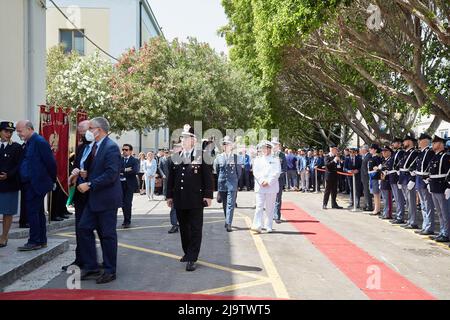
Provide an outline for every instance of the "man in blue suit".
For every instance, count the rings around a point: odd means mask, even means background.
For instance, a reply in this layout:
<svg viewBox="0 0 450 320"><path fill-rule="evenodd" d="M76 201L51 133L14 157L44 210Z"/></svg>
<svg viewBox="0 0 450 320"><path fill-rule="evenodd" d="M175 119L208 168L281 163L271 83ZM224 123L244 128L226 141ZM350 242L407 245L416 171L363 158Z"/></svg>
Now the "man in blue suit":
<svg viewBox="0 0 450 320"><path fill-rule="evenodd" d="M358 154L358 148L351 148L349 156L345 158L344 165L344 172L354 174L355 178L356 197L356 207L360 209L360 198L362 193L361 174L362 158ZM353 190L353 177L347 175L347 183L350 187L350 203L347 209L350 209L354 207L353 198L354 200L353 193L355 190Z"/></svg>
<svg viewBox="0 0 450 320"><path fill-rule="evenodd" d="M123 193L123 202L122 209L124 217L124 221L122 225L125 228L129 228L131 223L132 208L132 204L134 192L138 187L138 181L136 178L140 168L140 163L137 159L132 156L133 150L132 145L128 144L124 144L122 148L122 153L123 155L121 168L120 173L120 177Z"/></svg>
<svg viewBox="0 0 450 320"><path fill-rule="evenodd" d="M81 280L96 278L97 284L107 283L116 279L117 249L117 236L116 229L118 208L122 206L122 189L120 180L121 154L118 145L108 137L110 126L108 121L102 117L98 117L91 120L86 135L89 141L93 136L95 142L91 149L89 167L84 169L88 172L86 181L78 186L78 190L82 193L89 191L88 199L79 226L80 239L79 243L83 267ZM104 272L100 273L98 266L94 230L98 231L102 248Z"/></svg>
<svg viewBox="0 0 450 320"><path fill-rule="evenodd" d="M20 165L20 175L22 186L22 198L24 196L28 222L30 229L28 242L23 246L18 248L19 251L28 251L41 249L47 247L46 226L46 220L44 208L44 196L55 187L57 171L55 158L48 142L41 136L34 132L33 124L28 120L24 120L17 123L16 128L19 137L26 142Z"/></svg>

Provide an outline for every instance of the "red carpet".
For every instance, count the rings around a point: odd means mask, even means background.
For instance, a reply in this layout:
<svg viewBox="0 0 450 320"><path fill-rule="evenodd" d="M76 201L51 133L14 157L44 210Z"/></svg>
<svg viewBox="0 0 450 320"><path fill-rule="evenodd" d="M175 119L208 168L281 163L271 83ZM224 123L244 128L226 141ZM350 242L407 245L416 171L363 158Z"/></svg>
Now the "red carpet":
<svg viewBox="0 0 450 320"><path fill-rule="evenodd" d="M243 296L226 296L212 295L194 294L172 293L150 292L128 291L102 290L78 290L56 289L40 289L42 290L38 290L4 293L0 293L0 300L263 300L267 300L267 298L259 298Z"/></svg>
<svg viewBox="0 0 450 320"><path fill-rule="evenodd" d="M320 251L343 273L359 288L371 299L380 300L428 300L436 298L424 290L418 287L400 274L391 269L382 262L371 256L366 252L345 238L326 226L294 204L289 202L283 204L282 211L282 215L285 219L293 221L291 223L298 231L303 232L305 237ZM381 276L379 281L380 285L379 289L375 289L367 288L368 280L373 273L369 270L378 269ZM375 282L369 281L370 285Z"/></svg>

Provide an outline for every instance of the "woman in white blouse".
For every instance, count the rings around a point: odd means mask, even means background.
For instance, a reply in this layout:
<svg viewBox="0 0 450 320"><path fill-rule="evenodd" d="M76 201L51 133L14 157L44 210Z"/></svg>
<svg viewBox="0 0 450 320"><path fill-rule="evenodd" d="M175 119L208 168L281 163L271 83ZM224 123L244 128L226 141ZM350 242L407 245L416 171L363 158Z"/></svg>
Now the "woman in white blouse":
<svg viewBox="0 0 450 320"><path fill-rule="evenodd" d="M144 171L145 169L145 183L146 193L149 199L149 200L153 200L155 185L155 177L157 169L157 163L155 159L154 160L154 156L153 152L148 152L147 155L147 160L145 160Z"/></svg>
<svg viewBox="0 0 450 320"><path fill-rule="evenodd" d="M140 194L143 195L145 191L144 189L145 179L145 161L146 163L145 153L141 152L139 153L140 169L138 174L139 180L139 184Z"/></svg>

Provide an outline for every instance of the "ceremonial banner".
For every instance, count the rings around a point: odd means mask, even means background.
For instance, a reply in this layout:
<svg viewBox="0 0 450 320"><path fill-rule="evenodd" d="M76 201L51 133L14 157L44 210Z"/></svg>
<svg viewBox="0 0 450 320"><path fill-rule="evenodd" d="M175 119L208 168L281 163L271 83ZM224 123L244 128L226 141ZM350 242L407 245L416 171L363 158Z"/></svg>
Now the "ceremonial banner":
<svg viewBox="0 0 450 320"><path fill-rule="evenodd" d="M57 163L57 180L60 186L65 193L68 194L68 170L69 160L68 162L69 154L68 155L69 148L69 118L68 113L61 108L57 108L56 112L54 107L40 106L40 134L49 142Z"/></svg>
<svg viewBox="0 0 450 320"><path fill-rule="evenodd" d="M88 119L88 116L86 112L82 111L77 111L76 118L76 146L75 150L77 149L80 144L82 144L81 136L79 135L78 130L78 124L83 121Z"/></svg>

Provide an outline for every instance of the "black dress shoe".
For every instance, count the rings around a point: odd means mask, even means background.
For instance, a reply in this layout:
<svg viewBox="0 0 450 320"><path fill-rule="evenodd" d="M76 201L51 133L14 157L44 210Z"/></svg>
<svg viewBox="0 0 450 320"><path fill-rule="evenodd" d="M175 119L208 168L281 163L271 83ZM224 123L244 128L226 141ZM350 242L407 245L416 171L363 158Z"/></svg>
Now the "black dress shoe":
<svg viewBox="0 0 450 320"><path fill-rule="evenodd" d="M38 250L46 247L48 245L32 244L26 243L24 246L18 247L18 251L29 251Z"/></svg>
<svg viewBox="0 0 450 320"><path fill-rule="evenodd" d="M430 231L426 231L422 230L417 233L420 235L434 235L434 232Z"/></svg>
<svg viewBox="0 0 450 320"><path fill-rule="evenodd" d="M434 239L436 242L449 242L449 238L444 236L439 236Z"/></svg>
<svg viewBox="0 0 450 320"><path fill-rule="evenodd" d="M281 224L281 220L279 219L278 219L274 221L278 224Z"/></svg>
<svg viewBox="0 0 450 320"><path fill-rule="evenodd" d="M398 225L404 224L404 221L402 220L394 220L390 222L393 224Z"/></svg>
<svg viewBox="0 0 450 320"><path fill-rule="evenodd" d="M186 256L183 256L180 260L180 262L187 262Z"/></svg>
<svg viewBox="0 0 450 320"><path fill-rule="evenodd" d="M3 248L7 246L8 241L3 242L5 243L0 243L0 248Z"/></svg>
<svg viewBox="0 0 450 320"><path fill-rule="evenodd" d="M233 231L231 225L227 225L226 230L228 232L232 232Z"/></svg>
<svg viewBox="0 0 450 320"><path fill-rule="evenodd" d="M87 280L96 279L102 275L100 271L98 270L94 270L92 271L82 271L81 274L80 280Z"/></svg>
<svg viewBox="0 0 450 320"><path fill-rule="evenodd" d="M178 231L178 226L172 226L172 228L167 232L170 234L179 232Z"/></svg>
<svg viewBox="0 0 450 320"><path fill-rule="evenodd" d="M380 212L372 213L374 212L370 213L369 215L374 216L380 215L382 213Z"/></svg>
<svg viewBox="0 0 450 320"><path fill-rule="evenodd" d="M75 266L80 267L79 264L75 263L77 262L72 262L71 264L64 266L61 268L63 271L67 271L70 266Z"/></svg>
<svg viewBox="0 0 450 320"><path fill-rule="evenodd" d="M420 228L416 225L408 225L403 228L408 229L410 229L415 230Z"/></svg>
<svg viewBox="0 0 450 320"><path fill-rule="evenodd" d="M334 209L342 209L344 208L338 205L335 205L331 207Z"/></svg>
<svg viewBox="0 0 450 320"><path fill-rule="evenodd" d="M116 280L116 276L115 272L114 274L107 273L103 273L100 277L97 278L96 283L99 284L103 284L108 283L114 280Z"/></svg>
<svg viewBox="0 0 450 320"><path fill-rule="evenodd" d="M188 263L187 261L186 267L186 271L195 271L197 266L196 266L195 262L191 261L189 261Z"/></svg>
<svg viewBox="0 0 450 320"><path fill-rule="evenodd" d="M327 208L326 204L325 206L324 204L322 207L323 210L326 210Z"/></svg>
<svg viewBox="0 0 450 320"><path fill-rule="evenodd" d="M50 221L63 221L64 219L60 217L55 217L50 219L52 220Z"/></svg>
<svg viewBox="0 0 450 320"><path fill-rule="evenodd" d="M129 224L124 224L123 227L125 229L127 229L131 227L131 225Z"/></svg>

